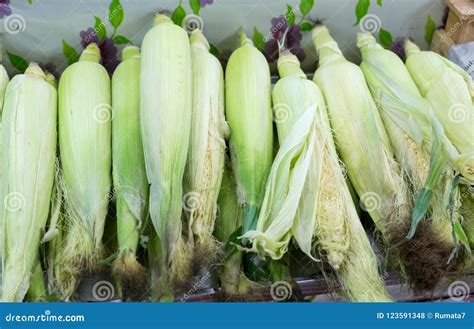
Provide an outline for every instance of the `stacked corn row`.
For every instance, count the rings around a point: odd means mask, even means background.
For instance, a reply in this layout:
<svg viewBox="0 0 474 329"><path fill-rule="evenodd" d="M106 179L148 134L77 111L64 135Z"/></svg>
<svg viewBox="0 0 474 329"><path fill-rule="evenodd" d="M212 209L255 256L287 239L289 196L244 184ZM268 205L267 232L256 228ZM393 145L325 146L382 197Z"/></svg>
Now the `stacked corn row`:
<svg viewBox="0 0 474 329"><path fill-rule="evenodd" d="M269 67L264 57L242 31L239 48L231 56L224 72L201 31L196 30L190 35L164 15L158 14L140 49L132 46L123 49L122 62L111 79L101 64L100 48L92 42L62 76L57 97L52 76L34 64L10 82L4 68L0 68L1 147L0 196L7 201L0 215L1 296L4 301L40 300L53 292L65 299L71 298L82 279L103 274L110 262L123 299L140 301L149 289L152 300L169 301L187 286L197 271L219 264L221 285L227 294L247 294L256 284L248 279L250 264L248 254L258 255L266 266L262 271L285 272L284 260L292 250L292 243L314 262L327 261L344 294L352 301L391 301L379 274L378 263L359 218L344 172L360 197L362 208L372 217L393 265L400 266L417 288L432 288L447 270L457 266L473 245L472 186L474 180L473 81L452 63L430 52L423 52L408 41L406 66L393 54L381 48L370 35L358 35L363 61L360 67L347 61L326 27L318 25L311 34L320 60L313 82L307 79L297 58L282 48L278 62L279 79L272 91ZM104 229L114 221L109 206L116 206L116 251L105 250ZM274 153L274 122L276 127L278 150ZM58 138L60 163L56 161L56 142ZM142 250L146 250L148 261L143 261Z"/></svg>

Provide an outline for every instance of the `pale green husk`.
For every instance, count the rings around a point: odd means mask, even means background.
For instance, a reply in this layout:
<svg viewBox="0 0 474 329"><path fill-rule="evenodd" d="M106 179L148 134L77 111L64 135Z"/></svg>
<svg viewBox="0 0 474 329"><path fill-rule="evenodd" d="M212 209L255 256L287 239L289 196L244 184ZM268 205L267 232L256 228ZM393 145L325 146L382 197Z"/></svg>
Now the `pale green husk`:
<svg viewBox="0 0 474 329"><path fill-rule="evenodd" d="M112 157L114 192L116 198L117 212L117 224L118 254L113 267L114 272L122 282L123 290L138 290L145 282L144 269L136 258L136 253L142 228L147 215L147 209L149 189L145 166L140 126L140 48L129 46L124 49L122 55L122 62L115 71L112 78L112 104L113 110L112 133Z"/></svg>
<svg viewBox="0 0 474 329"><path fill-rule="evenodd" d="M361 50L363 60L360 66L364 74L378 108L394 149L396 157L412 186L413 192L421 202L417 202L412 223L411 237L415 232L416 225L423 219L426 212L430 215L429 221L441 243L447 243L446 248L454 248L453 233L449 213L449 188L458 168L454 163L458 153L446 136L442 126L432 112L430 104L423 99L404 64L393 52L383 49L370 34L358 34L358 45Z"/></svg>
<svg viewBox="0 0 474 329"><path fill-rule="evenodd" d="M182 186L190 136L192 101L191 57L189 41L186 32L164 15L157 15L154 27L149 30L143 40L140 84L141 112L141 128L147 175L150 185L150 214L156 235L156 248L150 249L155 251L155 266L151 269L153 276L158 278L157 282L152 281L152 294L154 299L171 300L173 293L172 282L181 283L189 278L189 254L182 236Z"/></svg>
<svg viewBox="0 0 474 329"><path fill-rule="evenodd" d="M45 75L38 65L32 63L24 74L17 75L9 83L6 91L2 119L3 130L1 135L3 140L1 162L2 179L0 193L3 207L0 216L2 244L2 288L2 300L7 302L16 301L22 301L28 289L33 272L38 259L38 253L42 231L45 227L50 209L50 198L54 180L57 132L57 93L54 87L45 80Z"/></svg>
<svg viewBox="0 0 474 329"><path fill-rule="evenodd" d="M406 66L421 94L431 105L435 115L444 127L446 134L461 155L456 159L456 163L464 177L474 184L474 109L473 101L474 93L474 84L470 75L458 66L440 55L431 51L420 51L417 45L408 40L404 46L407 55Z"/></svg>
<svg viewBox="0 0 474 329"><path fill-rule="evenodd" d="M237 183L237 192L240 204L244 207L243 232L255 228L259 210L263 201L265 186L272 162L273 156L273 134L271 100L271 83L269 67L265 58L242 32L241 37L241 47L233 52L227 64L225 90L226 104L225 113L230 129L230 140L229 140L232 164Z"/></svg>
<svg viewBox="0 0 474 329"><path fill-rule="evenodd" d="M64 186L60 187L64 190L65 208L63 233L60 259L62 272L60 284L63 293L67 298L73 293L80 277L89 272L95 272L100 267L97 262L102 255L102 239L110 195L111 183L111 121L112 117L111 104L110 77L104 67L99 64L100 50L96 44L90 44L84 51L79 60L64 71L59 82L59 137L61 164L64 177Z"/></svg>
<svg viewBox="0 0 474 329"><path fill-rule="evenodd" d="M194 30L190 38L191 48L193 88L193 99L190 142L184 180L184 208L186 213L189 236L189 242L193 249L193 261L196 267L204 266L216 259L218 249L213 233L217 210L217 200L224 171L224 163L226 146L225 139L230 132L224 117L224 82L222 66L216 57L209 53L209 44L200 30Z"/></svg>
<svg viewBox="0 0 474 329"><path fill-rule="evenodd" d="M218 240L222 243L222 248L229 253L224 253L224 261L220 275L221 284L225 293L230 294L247 294L252 284L243 272L242 266L243 252L239 250L229 251L232 247L228 241L231 237L242 224L242 208L240 207L237 195L237 186L234 175L231 168L230 159L226 159L226 163L221 186L218 198L218 210L214 234Z"/></svg>
<svg viewBox="0 0 474 329"><path fill-rule="evenodd" d="M330 121L339 153L345 165L349 177L362 202L387 242L396 243L400 241L407 232L410 224L411 210L411 201L408 195L408 188L395 161L389 140L374 102L369 91L361 69L345 59L337 44L324 26L318 26L313 31L313 41L319 56L319 67L316 71L314 80L323 92L326 102Z"/></svg>

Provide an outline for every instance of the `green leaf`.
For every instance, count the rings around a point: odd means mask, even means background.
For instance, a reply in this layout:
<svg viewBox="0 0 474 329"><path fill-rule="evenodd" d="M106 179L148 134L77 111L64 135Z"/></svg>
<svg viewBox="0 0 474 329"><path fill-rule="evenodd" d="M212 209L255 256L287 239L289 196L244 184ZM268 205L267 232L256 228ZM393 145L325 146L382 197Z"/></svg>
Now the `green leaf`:
<svg viewBox="0 0 474 329"><path fill-rule="evenodd" d="M296 17L295 13L293 9L290 5L287 5L287 11L285 15L285 19L287 22L288 26L294 25Z"/></svg>
<svg viewBox="0 0 474 329"><path fill-rule="evenodd" d="M18 55L11 53L7 51L7 54L10 62L12 66L18 70L18 71L23 72L27 69L28 65L28 63L25 59Z"/></svg>
<svg viewBox="0 0 474 329"><path fill-rule="evenodd" d="M184 8L180 5L174 10L174 11L171 16L171 20L177 25L182 26L183 21L186 15L186 12Z"/></svg>
<svg viewBox="0 0 474 329"><path fill-rule="evenodd" d="M304 22L300 24L300 30L303 31L311 31L313 29L314 25L308 22Z"/></svg>
<svg viewBox="0 0 474 329"><path fill-rule="evenodd" d="M79 57L79 56L75 48L70 45L63 39L62 41L63 47L63 53L69 65L70 65L78 61Z"/></svg>
<svg viewBox="0 0 474 329"><path fill-rule="evenodd" d="M418 194L415 202L416 206L412 214L412 221L410 229L405 238L406 241L410 240L415 234L417 226L419 223L425 216L429 208L431 201L433 197L433 190L424 187L420 190Z"/></svg>
<svg viewBox="0 0 474 329"><path fill-rule="evenodd" d="M360 20L367 14L370 6L370 0L359 0L355 8L356 21L354 25L355 25L359 24Z"/></svg>
<svg viewBox="0 0 474 329"><path fill-rule="evenodd" d="M120 2L120 0L112 0L112 1L109 7L109 16L108 18L112 26L116 29L119 27L123 20L124 15L124 11L122 6Z"/></svg>
<svg viewBox="0 0 474 329"><path fill-rule="evenodd" d="M125 37L120 35L116 35L118 36L115 36L113 40L114 40L114 41L117 45L126 44L131 44L131 41Z"/></svg>
<svg viewBox="0 0 474 329"><path fill-rule="evenodd" d="M11 53L7 51L7 54L10 62L12 66L18 70L18 71L23 72L28 68L28 63L25 59L18 55Z"/></svg>
<svg viewBox="0 0 474 329"><path fill-rule="evenodd" d="M226 244L224 247L224 256L225 260L227 260L234 254L238 251L238 250L237 246L240 245L240 240L238 239L242 234L242 226L240 226L230 235Z"/></svg>
<svg viewBox="0 0 474 329"><path fill-rule="evenodd" d="M94 28L99 40L99 42L104 40L104 39L106 36L106 30L105 25L99 17L95 16L94 15L95 21L95 23Z"/></svg>
<svg viewBox="0 0 474 329"><path fill-rule="evenodd" d="M210 50L209 50L211 54L212 54L216 57L219 57L220 53L219 49L214 45L214 44L210 43Z"/></svg>
<svg viewBox="0 0 474 329"><path fill-rule="evenodd" d="M263 52L265 47L265 38L263 34L255 27L254 26L253 42L256 48Z"/></svg>
<svg viewBox="0 0 474 329"><path fill-rule="evenodd" d="M382 28L380 28L379 32L379 36L380 44L385 48L390 48L391 44L392 46L393 39L391 33L386 30L385 30Z"/></svg>
<svg viewBox="0 0 474 329"><path fill-rule="evenodd" d="M428 45L431 44L434 32L435 32L436 28L436 22L430 17L432 16L428 16L425 23L425 33L424 38L426 42Z"/></svg>
<svg viewBox="0 0 474 329"><path fill-rule="evenodd" d="M465 248L468 253L472 252L471 251L469 240L466 234L459 221L456 220L453 225L453 230L456 237L462 244Z"/></svg>
<svg viewBox="0 0 474 329"><path fill-rule="evenodd" d="M28 2L31 6L33 0L28 0Z"/></svg>
<svg viewBox="0 0 474 329"><path fill-rule="evenodd" d="M303 16L306 16L311 10L314 4L314 0L301 0L300 2L299 9Z"/></svg>
<svg viewBox="0 0 474 329"><path fill-rule="evenodd" d="M377 4L381 7L382 7L382 0L377 0Z"/></svg>
<svg viewBox="0 0 474 329"><path fill-rule="evenodd" d="M199 0L190 0L189 3L192 10L194 14L199 16L200 14L200 10L201 8Z"/></svg>

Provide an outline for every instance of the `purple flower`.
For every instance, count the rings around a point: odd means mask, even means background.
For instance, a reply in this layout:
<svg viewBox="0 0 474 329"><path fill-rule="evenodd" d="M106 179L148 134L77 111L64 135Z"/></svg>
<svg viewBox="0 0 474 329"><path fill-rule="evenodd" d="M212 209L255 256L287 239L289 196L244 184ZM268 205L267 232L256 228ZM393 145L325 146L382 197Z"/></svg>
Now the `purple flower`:
<svg viewBox="0 0 474 329"><path fill-rule="evenodd" d="M296 56L300 62L303 62L306 56L306 55L303 49L299 47L298 48L294 48L290 49L290 52Z"/></svg>
<svg viewBox="0 0 474 329"><path fill-rule="evenodd" d="M99 44L99 46L101 53L101 61L102 65L106 68L110 75L112 75L119 63L117 56L118 51L113 40L106 37L105 37L103 41Z"/></svg>
<svg viewBox="0 0 474 329"><path fill-rule="evenodd" d="M215 0L199 0L199 2L201 7L206 7L204 6L209 5L213 4L213 1Z"/></svg>
<svg viewBox="0 0 474 329"><path fill-rule="evenodd" d="M85 31L80 31L81 44L85 49L90 43L94 43L98 44L101 54L101 61L102 65L106 68L111 76L114 71L119 63L117 56L118 51L113 40L107 37L103 38L105 39L100 42L97 34L93 28L89 28Z"/></svg>
<svg viewBox="0 0 474 329"><path fill-rule="evenodd" d="M0 18L3 18L12 14L11 8L9 7L10 1L11 0L0 0Z"/></svg>
<svg viewBox="0 0 474 329"><path fill-rule="evenodd" d="M279 17L271 19L271 33L273 37L277 40L279 40L283 37L284 33L288 26L286 21L284 17L283 16L279 16Z"/></svg>
<svg viewBox="0 0 474 329"><path fill-rule="evenodd" d="M81 41L81 45L85 48L91 43L99 43L99 39L96 32L94 28L89 28L85 31L81 31L80 33Z"/></svg>
<svg viewBox="0 0 474 329"><path fill-rule="evenodd" d="M406 55L404 47L406 38L402 37L403 38L397 38L392 44L390 48L390 50L396 54L404 61L406 60ZM413 39L409 38L408 37L409 40L413 41Z"/></svg>
<svg viewBox="0 0 474 329"><path fill-rule="evenodd" d="M292 25L289 29L286 35L285 46L286 48L290 50L293 48L299 48L301 43L302 37L299 26L297 25Z"/></svg>
<svg viewBox="0 0 474 329"><path fill-rule="evenodd" d="M267 59L270 63L272 63L278 60L279 54L279 48L278 41L275 39L269 39L265 44L264 52Z"/></svg>

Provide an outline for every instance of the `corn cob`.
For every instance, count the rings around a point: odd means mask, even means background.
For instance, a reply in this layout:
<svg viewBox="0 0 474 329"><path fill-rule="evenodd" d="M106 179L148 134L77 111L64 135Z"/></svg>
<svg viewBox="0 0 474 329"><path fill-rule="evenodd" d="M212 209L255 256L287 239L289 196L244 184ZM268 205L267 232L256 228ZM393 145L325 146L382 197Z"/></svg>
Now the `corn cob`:
<svg viewBox="0 0 474 329"><path fill-rule="evenodd" d="M226 145L224 139L228 134L228 127L224 117L224 88L223 71L220 63L214 56L209 53L209 44L200 30L195 29L190 37L193 80L193 102L191 124L191 136L185 175L185 181L184 208L186 212L190 243L194 248L194 261L201 262L203 266L215 259L218 248L213 233L217 209L217 200L224 170L224 162Z"/></svg>
<svg viewBox="0 0 474 329"><path fill-rule="evenodd" d="M411 229L407 238L412 237L419 222L423 220L420 224L423 230L432 231L424 245L430 247L425 251L431 256L420 258L419 263L428 270L426 276L434 285L447 268L448 259L457 242L453 240L453 228L451 224L449 196L457 168L453 161L459 154L446 136L442 126L432 112L430 104L421 95L402 61L393 53L381 47L370 34L358 34L358 45L361 50L363 60L361 66L393 146L396 156L412 187L412 193L417 196L417 202L413 215ZM459 214L455 212L452 219L459 225ZM428 210L429 218L423 219ZM459 205L459 199L455 201ZM423 248L420 243L419 249Z"/></svg>
<svg viewBox="0 0 474 329"><path fill-rule="evenodd" d="M320 66L315 75L314 80L320 87L324 94L330 119L339 153L347 169L348 175L361 199L365 210L369 213L387 245L390 249L396 251L410 278L417 288L424 288L426 283L424 273L430 270L420 265L419 258L427 254L425 248L418 249L416 246L418 242L428 241L429 231L419 229L413 239L397 248L407 235L411 222L413 201L409 196L408 187L398 165L395 161L391 145L381 119L360 68L345 59L325 26L317 26L313 31L313 41L320 58Z"/></svg>
<svg viewBox="0 0 474 329"><path fill-rule="evenodd" d="M61 261L62 275L60 285L65 298L71 295L82 275L95 272L99 267L97 263L102 253L102 239L108 206L111 183L111 124L112 114L111 110L110 79L104 67L100 65L100 51L97 45L92 42L83 52L78 61L70 66L63 72L59 85L59 137L61 162L64 178L64 189L65 207L64 231Z"/></svg>
<svg viewBox="0 0 474 329"><path fill-rule="evenodd" d="M391 151L391 147L379 115L366 84L361 70L344 58L336 43L329 34L327 27L319 26L313 30L313 41L320 58L320 66L315 75L314 80L322 90L327 104L329 117L339 151L344 162L350 179L363 202L368 203L372 201L377 202L373 207L366 203L365 207L382 233L389 241L393 241L390 231L398 227L405 231L410 218L411 208L406 194L407 189ZM350 87L344 88L350 81ZM350 97L357 94L359 97Z"/></svg>
<svg viewBox="0 0 474 329"><path fill-rule="evenodd" d="M22 301L26 294L30 283L30 278L37 264L41 233L45 228L50 208L50 200L54 177L57 132L56 128L57 120L57 93L54 87L45 81L45 75L38 65L32 63L23 74L15 76L8 85L5 95L4 108L2 116L3 131L2 166L1 200L5 201L0 217L2 225L2 265L3 269L2 278L2 301Z"/></svg>
<svg viewBox="0 0 474 329"><path fill-rule="evenodd" d="M275 115L282 119L277 121L277 129L281 147L271 171L264 202L257 227L265 229L261 221L268 227L264 234L268 236L273 225L281 226L283 218L287 222L289 218L265 214L267 196L273 187L270 182L279 159L287 144L296 145L295 131L301 132L301 122L308 122L313 125L307 139L315 139L314 143L309 142L308 150L297 151L301 158L308 153L310 158L308 170L297 169L299 159L288 158L297 175L304 175L304 190L298 198L292 201L293 207L299 208L290 220L291 225L287 226L303 251L313 258L315 248L319 248L322 254L336 272L345 291L353 301L387 301L391 300L382 283L378 272L376 258L361 224L341 170L330 128L323 97L318 87L311 81L307 80L296 56L283 52L278 60L280 79L275 85L272 95L274 106ZM278 209L284 202L277 200L270 209ZM313 120L306 118L308 108L313 109ZM281 166L278 172L282 178L285 167ZM256 250L266 250L264 245L255 247ZM284 186L280 181L275 190L277 191ZM297 179L290 179L291 185ZM290 197L290 190L286 198Z"/></svg>
<svg viewBox="0 0 474 329"><path fill-rule="evenodd" d="M456 163L464 177L472 183L474 183L474 110L473 102L474 92L474 84L469 74L455 64L435 53L430 51L420 51L417 45L407 39L405 50L407 57L406 66L421 94L431 105L435 115L442 124L447 135L461 155L456 159Z"/></svg>
<svg viewBox="0 0 474 329"><path fill-rule="evenodd" d="M226 69L226 83L225 88L226 106L225 113L230 129L230 148L232 164L237 183L237 192L240 205L244 207L243 220L243 233L255 228L259 210L262 204L267 177L272 163L273 137L271 101L271 84L269 67L265 58L253 45L252 41L248 39L243 31L241 31L241 47L232 53Z"/></svg>
<svg viewBox="0 0 474 329"><path fill-rule="evenodd" d="M189 274L189 254L182 235L182 186L190 135L192 102L191 61L189 41L186 32L171 21L168 17L158 14L155 19L154 27L145 34L142 46L142 58L140 87L141 109L141 128L147 176L150 184L150 214L157 237L159 255L157 273L159 280L152 293L155 298L165 300L172 298L172 281L177 284L187 281Z"/></svg>
<svg viewBox="0 0 474 329"><path fill-rule="evenodd" d="M122 62L115 71L112 78L112 103L114 117L112 123L112 146L114 191L116 196L117 212L117 234L119 250L113 267L115 275L121 280L123 293L136 295L144 292L140 287L145 282L144 269L135 257L140 236L140 231L147 215L148 188L140 128L140 90L139 86L140 74L140 48L129 46L124 49L122 55Z"/></svg>

